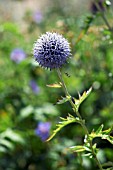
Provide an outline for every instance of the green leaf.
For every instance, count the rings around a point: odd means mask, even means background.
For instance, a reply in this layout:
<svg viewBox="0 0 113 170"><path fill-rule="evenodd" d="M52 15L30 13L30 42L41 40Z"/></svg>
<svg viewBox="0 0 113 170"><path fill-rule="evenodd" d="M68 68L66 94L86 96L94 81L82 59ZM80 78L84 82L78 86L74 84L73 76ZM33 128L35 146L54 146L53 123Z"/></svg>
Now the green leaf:
<svg viewBox="0 0 113 170"><path fill-rule="evenodd" d="M88 153L84 154L84 156L91 158L92 158L92 153Z"/></svg>
<svg viewBox="0 0 113 170"><path fill-rule="evenodd" d="M94 131L94 129L89 136L91 140L92 140L97 137L101 137L99 138L107 140L112 144L113 144L113 137L111 136L110 135L111 130L112 132L113 127L112 127L108 129L103 131L102 128L103 130L103 125L102 125L96 130L98 131Z"/></svg>
<svg viewBox="0 0 113 170"><path fill-rule="evenodd" d="M62 104L70 100L70 97L68 96L64 97L61 98L63 99L58 100L56 104Z"/></svg>
<svg viewBox="0 0 113 170"><path fill-rule="evenodd" d="M37 106L39 107L35 108L33 114L34 112L34 117L36 121L45 121L46 117L48 117L48 116L52 118L52 117L57 116L58 116L59 113L57 108L55 107L53 106L55 105L48 103L46 103L41 107Z"/></svg>
<svg viewBox="0 0 113 170"><path fill-rule="evenodd" d="M22 144L24 144L24 140L21 136L21 135L16 132L15 132L11 129L7 129L7 130L2 133L1 132L0 138L5 139L3 138L7 138L14 142Z"/></svg>
<svg viewBox="0 0 113 170"><path fill-rule="evenodd" d="M84 92L81 96L79 93L79 99L77 99L73 98L75 106L76 106L76 111L78 111L78 109L81 103L88 97L92 90L92 86L88 91L84 91Z"/></svg>
<svg viewBox="0 0 113 170"><path fill-rule="evenodd" d="M87 32L94 19L94 16L90 15L91 16L87 16L84 22L83 29L85 33Z"/></svg>
<svg viewBox="0 0 113 170"><path fill-rule="evenodd" d="M81 97L80 93L79 95L79 104L80 104L88 97L92 90L92 86L88 91L84 91L84 92Z"/></svg>
<svg viewBox="0 0 113 170"><path fill-rule="evenodd" d="M109 162L111 161L104 163L102 165L103 168L108 167L111 167L111 170L113 170L113 162ZM106 169L108 170L109 168Z"/></svg>
<svg viewBox="0 0 113 170"><path fill-rule="evenodd" d="M80 122L79 118L76 118L69 114L70 115L66 117L68 118L64 118L60 117L61 120L63 120L56 125L57 127L53 132L53 134L46 140L49 141L62 129L62 128L67 125L71 123L78 122Z"/></svg>
<svg viewBox="0 0 113 170"><path fill-rule="evenodd" d="M0 146L0 152L5 153L7 152L7 150L4 146Z"/></svg>
<svg viewBox="0 0 113 170"><path fill-rule="evenodd" d="M28 117L32 114L33 114L34 108L33 107L29 105L29 106L26 107L22 109L18 118L20 120L22 120Z"/></svg>
<svg viewBox="0 0 113 170"><path fill-rule="evenodd" d="M47 87L56 88L61 88L62 87L62 83L60 81L59 83L49 84L51 85L46 85Z"/></svg>
<svg viewBox="0 0 113 170"><path fill-rule="evenodd" d="M108 140L112 145L113 143L113 137L109 135L102 135L102 137L100 138Z"/></svg>
<svg viewBox="0 0 113 170"><path fill-rule="evenodd" d="M89 145L89 147L86 146L86 144L82 145L84 146L78 145L79 146L74 146L70 147L71 150L75 152L82 152L86 151L86 155L89 156L93 155L92 154L92 152ZM96 144L95 145L94 143L93 148L96 152L97 148L96 150Z"/></svg>
<svg viewBox="0 0 113 170"><path fill-rule="evenodd" d="M12 129L8 129L0 134L0 152L3 152L4 153L9 151L10 149L11 151L14 150L15 146L16 143L23 144L25 144L24 140L21 136L21 135L16 132L15 133Z"/></svg>
<svg viewBox="0 0 113 170"><path fill-rule="evenodd" d="M79 146L74 146L70 147L71 150L75 152L81 152L85 151L85 150L84 146L78 145Z"/></svg>
<svg viewBox="0 0 113 170"><path fill-rule="evenodd" d="M21 35L18 28L16 24L10 22L6 22L1 25L0 26L0 32L8 32L13 33L13 35L19 36L21 39Z"/></svg>
<svg viewBox="0 0 113 170"><path fill-rule="evenodd" d="M104 126L103 124L96 130L95 134L96 132L97 135L102 133L102 130Z"/></svg>
<svg viewBox="0 0 113 170"><path fill-rule="evenodd" d="M108 135L112 132L113 128L113 125L112 127L108 129L103 131L103 134Z"/></svg>
<svg viewBox="0 0 113 170"><path fill-rule="evenodd" d="M14 148L14 144L10 141L9 141L6 139L0 139L0 144L3 148L3 146L11 150L15 149Z"/></svg>

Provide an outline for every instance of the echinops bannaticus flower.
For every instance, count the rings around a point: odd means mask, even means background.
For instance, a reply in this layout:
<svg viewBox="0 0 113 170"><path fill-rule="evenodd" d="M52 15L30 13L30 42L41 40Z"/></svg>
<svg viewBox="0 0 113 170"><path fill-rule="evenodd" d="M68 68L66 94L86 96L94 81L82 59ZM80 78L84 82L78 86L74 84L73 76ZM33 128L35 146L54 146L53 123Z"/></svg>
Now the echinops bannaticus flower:
<svg viewBox="0 0 113 170"><path fill-rule="evenodd" d="M52 33L48 32L44 34L34 43L33 52L35 59L39 64L41 66L45 68L50 68L50 70L52 69L59 68L64 64L69 57L70 53L70 47L68 41L61 35L57 33Z"/></svg>

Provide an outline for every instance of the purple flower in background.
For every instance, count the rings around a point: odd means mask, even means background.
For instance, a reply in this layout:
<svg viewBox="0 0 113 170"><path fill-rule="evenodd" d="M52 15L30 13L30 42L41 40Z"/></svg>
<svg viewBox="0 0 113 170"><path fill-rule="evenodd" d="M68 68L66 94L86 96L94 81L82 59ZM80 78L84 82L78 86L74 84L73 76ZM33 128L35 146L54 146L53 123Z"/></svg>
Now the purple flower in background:
<svg viewBox="0 0 113 170"><path fill-rule="evenodd" d="M24 51L23 50L19 48L15 48L11 53L10 57L12 61L17 62L15 63L19 63L26 58L26 55Z"/></svg>
<svg viewBox="0 0 113 170"><path fill-rule="evenodd" d="M42 22L43 18L43 16L41 12L39 11L35 11L33 14L33 21L38 24Z"/></svg>
<svg viewBox="0 0 113 170"><path fill-rule="evenodd" d="M31 80L29 84L32 90L35 94L38 94L40 90L40 89L37 84L35 80Z"/></svg>
<svg viewBox="0 0 113 170"><path fill-rule="evenodd" d="M70 47L68 41L61 35L57 33L53 33L47 32L47 33L42 35L34 44L33 53L36 61L43 67L52 69L59 68L66 62L67 58L69 58L70 52Z"/></svg>
<svg viewBox="0 0 113 170"><path fill-rule="evenodd" d="M50 122L39 122L36 129L35 130L36 135L39 136L42 141L48 140L46 139L50 136L49 135L51 124Z"/></svg>
<svg viewBox="0 0 113 170"><path fill-rule="evenodd" d="M95 0L91 2L91 11L94 15L95 14L100 10L97 8L99 7L101 11L104 11L105 9L104 4L104 0L98 0L97 5L96 4ZM98 7L97 6L98 4Z"/></svg>

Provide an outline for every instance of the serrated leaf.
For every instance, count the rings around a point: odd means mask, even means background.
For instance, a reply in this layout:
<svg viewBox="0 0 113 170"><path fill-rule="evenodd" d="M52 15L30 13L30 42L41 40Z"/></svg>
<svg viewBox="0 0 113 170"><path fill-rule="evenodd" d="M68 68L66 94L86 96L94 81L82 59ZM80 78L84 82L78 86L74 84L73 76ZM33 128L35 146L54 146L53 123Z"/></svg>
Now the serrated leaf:
<svg viewBox="0 0 113 170"><path fill-rule="evenodd" d="M89 133L89 136L92 140L97 137L101 137L99 138L107 140L112 144L113 144L113 137L109 135L111 134L110 133L113 128L113 127L112 127L107 130L102 131L103 127L102 124L97 130L95 133L94 129L91 133L90 135Z"/></svg>
<svg viewBox="0 0 113 170"><path fill-rule="evenodd" d="M64 118L60 117L60 118L62 121L55 125L58 127L53 131L53 134L46 140L49 141L60 131L63 127L68 125L69 124L76 122L79 122L79 119L76 118L69 114L70 115L66 117L68 118Z"/></svg>
<svg viewBox="0 0 113 170"><path fill-rule="evenodd" d="M79 145L77 146L73 146L69 148L74 152L81 152L85 151L85 150L84 146Z"/></svg>
<svg viewBox="0 0 113 170"><path fill-rule="evenodd" d="M60 82L61 83L56 83L48 85L46 85L47 87L56 88L61 88L62 87L62 83Z"/></svg>
<svg viewBox="0 0 113 170"><path fill-rule="evenodd" d="M80 93L79 95L79 102L80 104L88 97L92 90L92 86L88 91L84 91L84 92L81 97Z"/></svg>
<svg viewBox="0 0 113 170"><path fill-rule="evenodd" d="M88 97L92 90L92 86L88 91L84 91L84 92L81 96L79 92L79 99L75 99L73 98L76 108L76 111L78 111L78 109L81 103Z"/></svg>
<svg viewBox="0 0 113 170"><path fill-rule="evenodd" d="M108 135L110 134L113 129L113 126L108 129L103 131L103 134Z"/></svg>
<svg viewBox="0 0 113 170"><path fill-rule="evenodd" d="M66 96L67 97L62 97L62 99L58 100L56 104L62 104L70 100L70 97Z"/></svg>
<svg viewBox="0 0 113 170"><path fill-rule="evenodd" d="M102 137L100 138L108 140L112 145L113 143L113 137L109 135L102 135Z"/></svg>
<svg viewBox="0 0 113 170"><path fill-rule="evenodd" d="M104 126L103 123L96 131L95 133L98 135L99 133L100 135Z"/></svg>

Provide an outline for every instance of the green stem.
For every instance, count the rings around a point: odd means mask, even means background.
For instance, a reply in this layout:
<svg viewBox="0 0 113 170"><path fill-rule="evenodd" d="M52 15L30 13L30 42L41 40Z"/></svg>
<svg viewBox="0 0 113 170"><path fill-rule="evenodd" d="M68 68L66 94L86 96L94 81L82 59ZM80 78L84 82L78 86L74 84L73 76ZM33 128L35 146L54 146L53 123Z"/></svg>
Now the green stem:
<svg viewBox="0 0 113 170"><path fill-rule="evenodd" d="M66 96L70 96L68 92L67 88L63 80L60 69L58 68L57 67L57 72L59 77L62 84L62 86L65 92Z"/></svg>
<svg viewBox="0 0 113 170"><path fill-rule="evenodd" d="M83 161L82 156L79 152L77 155L78 156L80 165L83 170Z"/></svg>
<svg viewBox="0 0 113 170"><path fill-rule="evenodd" d="M101 15L108 28L111 33L112 33L112 29L108 21L107 20L107 19L104 13L101 14L103 15Z"/></svg>
<svg viewBox="0 0 113 170"><path fill-rule="evenodd" d="M91 150L94 158L100 170L103 170L102 166L99 160L98 159L96 154L93 148L93 146L92 142L89 138L89 132L86 126L84 121L83 120L82 118L81 120L81 125L83 128L86 134L87 134L88 140L90 144Z"/></svg>
<svg viewBox="0 0 113 170"><path fill-rule="evenodd" d="M64 88L65 95L70 97L70 100L69 101L73 108L74 110L75 108L75 106L71 99L71 97L68 91L63 79L62 76L61 72L59 68L57 68L57 72L60 80L62 84L63 90ZM78 113L80 112L76 113L80 120L81 119L82 119L80 114Z"/></svg>
<svg viewBox="0 0 113 170"><path fill-rule="evenodd" d="M89 138L89 132L85 124L85 122L82 118L80 114L76 108L75 104L72 102L71 97L71 96L68 91L63 79L62 76L60 69L58 67L57 71L59 78L62 84L63 90L64 88L65 95L70 97L70 100L69 101L71 105L72 106L74 111L79 118L81 123L80 123L86 134L88 138L92 152L93 155L95 160L96 161L98 166L100 170L103 170L102 166L96 155L95 151L94 151L92 142Z"/></svg>
<svg viewBox="0 0 113 170"><path fill-rule="evenodd" d="M98 3L99 2L95 2L95 4L98 10L100 11L102 19L103 19L110 32L113 33L112 30L112 29L105 15L105 14L100 7Z"/></svg>

